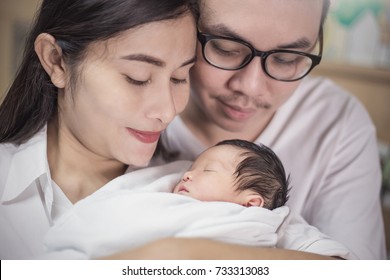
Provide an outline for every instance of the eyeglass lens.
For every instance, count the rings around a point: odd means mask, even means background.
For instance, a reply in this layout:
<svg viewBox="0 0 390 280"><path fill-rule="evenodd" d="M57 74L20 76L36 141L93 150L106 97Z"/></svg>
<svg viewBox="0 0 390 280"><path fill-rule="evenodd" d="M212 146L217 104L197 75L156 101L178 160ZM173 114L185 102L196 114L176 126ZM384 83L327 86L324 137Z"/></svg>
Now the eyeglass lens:
<svg viewBox="0 0 390 280"><path fill-rule="evenodd" d="M217 38L219 39L212 39L208 40L204 47L204 52L205 58L208 62L217 67L228 70L236 70L244 67L253 59L254 55L251 48L244 44L231 40ZM270 53L263 61L264 71L272 77L281 80L293 80L298 79L306 75L311 68L313 62L308 56L281 51L279 52Z"/></svg>

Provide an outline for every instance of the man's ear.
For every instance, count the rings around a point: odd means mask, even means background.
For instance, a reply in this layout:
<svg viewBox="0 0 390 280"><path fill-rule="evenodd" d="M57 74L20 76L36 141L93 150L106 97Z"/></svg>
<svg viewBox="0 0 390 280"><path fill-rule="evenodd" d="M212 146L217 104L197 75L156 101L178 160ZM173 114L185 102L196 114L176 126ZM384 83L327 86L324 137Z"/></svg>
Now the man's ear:
<svg viewBox="0 0 390 280"><path fill-rule="evenodd" d="M66 83L65 66L63 62L62 55L62 50L60 46L56 42L55 38L51 35L47 33L42 33L38 35L35 41L34 48L35 46L35 51L43 67L47 73L50 77L53 84L58 88L64 88Z"/></svg>
<svg viewBox="0 0 390 280"><path fill-rule="evenodd" d="M251 195L247 195L245 199L245 204L244 202L243 206L248 207L254 206L259 207L263 207L264 203L264 200L262 196L258 194L249 194Z"/></svg>

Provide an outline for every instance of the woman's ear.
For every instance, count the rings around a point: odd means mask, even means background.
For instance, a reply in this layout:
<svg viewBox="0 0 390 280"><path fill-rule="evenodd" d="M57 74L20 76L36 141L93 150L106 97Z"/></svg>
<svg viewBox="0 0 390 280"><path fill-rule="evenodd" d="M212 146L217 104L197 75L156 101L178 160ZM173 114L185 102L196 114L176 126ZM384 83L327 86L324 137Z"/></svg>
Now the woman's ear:
<svg viewBox="0 0 390 280"><path fill-rule="evenodd" d="M254 206L259 207L263 207L264 203L264 200L262 196L258 194L248 194L245 199L245 204L244 202L243 206L248 207Z"/></svg>
<svg viewBox="0 0 390 280"><path fill-rule="evenodd" d="M35 51L43 67L47 73L50 77L53 84L58 88L64 88L66 83L65 66L63 62L62 55L62 50L60 46L56 42L55 38L51 35L47 33L42 33L38 35L35 41Z"/></svg>

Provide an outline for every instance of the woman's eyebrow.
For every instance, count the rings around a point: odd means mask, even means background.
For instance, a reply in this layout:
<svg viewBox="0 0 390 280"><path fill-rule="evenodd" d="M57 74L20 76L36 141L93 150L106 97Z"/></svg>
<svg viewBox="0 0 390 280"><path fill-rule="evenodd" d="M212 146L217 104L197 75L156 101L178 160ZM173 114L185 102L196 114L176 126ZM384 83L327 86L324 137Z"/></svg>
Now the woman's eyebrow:
<svg viewBox="0 0 390 280"><path fill-rule="evenodd" d="M165 67L166 65L167 64L163 61L159 59L148 55L140 54L132 54L130 55L122 56L121 59L129 60L134 61L138 61L147 63L151 64L155 66L161 67Z"/></svg>
<svg viewBox="0 0 390 280"><path fill-rule="evenodd" d="M184 62L181 66L182 67L190 64L195 63L197 58L196 55L194 56L190 59Z"/></svg>
<svg viewBox="0 0 390 280"><path fill-rule="evenodd" d="M148 63L158 67L165 67L166 65L167 64L163 61L159 59L152 56L141 54L132 54L130 55L122 56L121 59L134 61L138 61ZM196 56L193 56L193 57L189 59L182 63L180 67L182 67L196 62Z"/></svg>

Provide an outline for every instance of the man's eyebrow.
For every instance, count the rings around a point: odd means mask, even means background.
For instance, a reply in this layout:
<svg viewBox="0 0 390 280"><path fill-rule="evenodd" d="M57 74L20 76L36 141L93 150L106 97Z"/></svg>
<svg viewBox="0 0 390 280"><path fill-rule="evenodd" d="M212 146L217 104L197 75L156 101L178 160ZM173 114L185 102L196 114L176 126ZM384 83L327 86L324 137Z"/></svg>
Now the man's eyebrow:
<svg viewBox="0 0 390 280"><path fill-rule="evenodd" d="M209 28L211 33L213 33L213 35L217 35L222 36L234 38L247 42L247 40L243 38L235 32L228 27L222 24L216 24L218 25L213 25ZM277 49L305 49L309 48L313 45L312 44L309 39L308 39L304 37L293 42L280 45L277 46Z"/></svg>
<svg viewBox="0 0 390 280"><path fill-rule="evenodd" d="M281 45L278 46L279 49L307 49L311 47L312 45L312 44L309 39L305 38L300 38L294 42Z"/></svg>
<svg viewBox="0 0 390 280"><path fill-rule="evenodd" d="M234 38L244 41L247 41L244 39L239 35L228 27L222 24L217 24L215 25L211 25L210 28L208 28L213 35L223 36L227 37ZM207 33L208 31L209 30L204 31ZM200 30L201 32L204 30Z"/></svg>

